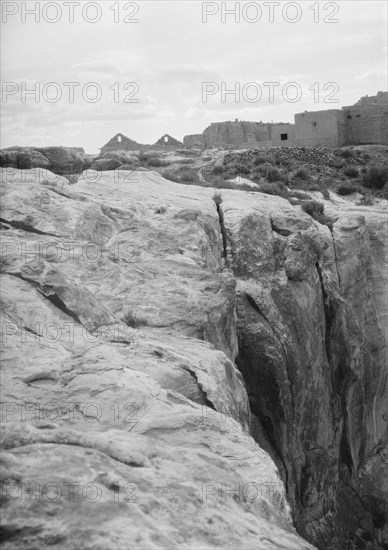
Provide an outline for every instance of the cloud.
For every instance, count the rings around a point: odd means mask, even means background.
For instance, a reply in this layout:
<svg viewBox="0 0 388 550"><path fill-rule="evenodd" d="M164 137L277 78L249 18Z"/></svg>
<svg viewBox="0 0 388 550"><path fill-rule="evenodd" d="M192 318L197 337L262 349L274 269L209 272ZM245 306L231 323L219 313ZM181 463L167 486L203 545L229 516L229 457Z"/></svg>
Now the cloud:
<svg viewBox="0 0 388 550"><path fill-rule="evenodd" d="M375 68L355 77L358 80L382 80L387 81L388 75L387 71L382 69L376 68Z"/></svg>

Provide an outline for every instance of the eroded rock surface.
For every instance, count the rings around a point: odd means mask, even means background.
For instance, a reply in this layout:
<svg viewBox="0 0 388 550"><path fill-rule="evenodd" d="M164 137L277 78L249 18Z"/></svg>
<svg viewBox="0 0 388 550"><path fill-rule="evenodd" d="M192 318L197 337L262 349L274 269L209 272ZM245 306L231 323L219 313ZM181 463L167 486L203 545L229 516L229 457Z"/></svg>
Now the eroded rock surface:
<svg viewBox="0 0 388 550"><path fill-rule="evenodd" d="M300 211L295 216L295 210L286 200L266 196L240 195L237 201L235 192L224 191L221 205L227 261L237 276L239 352L237 362L246 382L252 410L256 418L251 429L263 447L271 451L285 479L298 531L322 549L363 548L385 548L387 544L387 486L382 480L388 477L386 454L387 432L387 235L387 210L358 208L348 203L341 206L325 204L334 224L332 232Z"/></svg>
<svg viewBox="0 0 388 550"><path fill-rule="evenodd" d="M211 189L175 184L152 172L84 172L75 186L40 169L4 173L2 209L3 239L3 404L5 547L104 548L203 548L301 549L313 547L294 532L291 516L300 534L321 550L379 549L387 545L387 395L386 333L387 319L387 209L355 207L349 202L325 204L325 211L333 220L333 231L281 197L221 189L216 200Z"/></svg>
<svg viewBox="0 0 388 550"><path fill-rule="evenodd" d="M248 397L241 373L233 363L237 355L236 279L224 266L222 233L217 208L209 190L170 183L154 173L85 172L75 185L40 170L4 171L2 194L3 261L2 300L2 385L3 499L2 527L4 548L112 549L191 548L313 549L292 527L290 509L279 473L271 458L248 433L251 422Z"/></svg>
<svg viewBox="0 0 388 550"><path fill-rule="evenodd" d="M84 156L83 150L79 148L57 147L30 148L28 147L11 147L0 151L0 167L8 167L8 173L12 175L13 169L19 169L26 170L34 168L43 168L55 174L63 176L73 183L76 181L78 175L91 166L90 160Z"/></svg>

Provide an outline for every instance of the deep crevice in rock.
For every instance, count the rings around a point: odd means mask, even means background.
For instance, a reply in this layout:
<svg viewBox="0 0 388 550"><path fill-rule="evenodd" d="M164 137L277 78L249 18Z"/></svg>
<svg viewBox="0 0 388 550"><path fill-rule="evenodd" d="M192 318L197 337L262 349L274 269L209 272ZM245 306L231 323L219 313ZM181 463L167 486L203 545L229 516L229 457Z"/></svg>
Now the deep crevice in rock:
<svg viewBox="0 0 388 550"><path fill-rule="evenodd" d="M2 219L4 218L0 218L0 222L8 225L16 229L25 231L31 233L35 234L48 236L59 237L59 235L41 231L37 229L25 222L12 220L13 221Z"/></svg>
<svg viewBox="0 0 388 550"><path fill-rule="evenodd" d="M81 325L82 325L82 323L77 314L68 308L65 303L61 300L57 294L53 293L47 293L42 289L38 287L38 291L57 308L70 317L75 321Z"/></svg>
<svg viewBox="0 0 388 550"><path fill-rule="evenodd" d="M184 369L195 381L195 382L201 393L202 398L205 405L210 408L216 411L216 409L212 402L208 399L207 395L201 383L199 382L197 374L195 371L186 366Z"/></svg>
<svg viewBox="0 0 388 550"><path fill-rule="evenodd" d="M222 258L224 259L226 267L229 267L229 262L227 250L227 234L224 222L224 215L221 207L222 199L221 195L215 195L213 198L214 203L215 203L218 215L221 232L222 241L223 249Z"/></svg>

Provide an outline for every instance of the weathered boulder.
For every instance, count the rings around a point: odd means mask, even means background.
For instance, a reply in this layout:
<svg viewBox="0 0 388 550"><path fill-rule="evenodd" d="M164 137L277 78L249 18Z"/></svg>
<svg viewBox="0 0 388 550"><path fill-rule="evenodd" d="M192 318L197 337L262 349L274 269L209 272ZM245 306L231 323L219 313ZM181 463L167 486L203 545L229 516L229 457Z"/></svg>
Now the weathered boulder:
<svg viewBox="0 0 388 550"><path fill-rule="evenodd" d="M49 169L50 163L49 159L40 152L31 148L19 148L17 149L4 150L0 151L0 167L6 167L20 169L43 168Z"/></svg>
<svg viewBox="0 0 388 550"><path fill-rule="evenodd" d="M76 151L62 147L43 147L36 150L40 152L50 161L50 170L56 174L66 176L81 173L91 165L89 159L83 157Z"/></svg>
<svg viewBox="0 0 388 550"><path fill-rule="evenodd" d="M284 262L284 267L287 277L292 280L303 280L308 277L318 261L320 251L319 246L314 240L307 235L303 235L299 232L288 238L284 253L285 257Z"/></svg>
<svg viewBox="0 0 388 550"><path fill-rule="evenodd" d="M223 272L223 247L218 212L209 190L182 186L164 180L154 172L140 172L129 184L124 173L86 171L73 186L54 186L29 169L11 177L4 170L2 223L4 227L2 304L3 320L2 402L3 406L3 518L4 548L45 547L62 549L183 548L259 548L265 550L298 550L314 548L294 532L281 478L272 460L249 435L250 413L247 393L241 375L232 361L238 353L235 308L235 281L230 272Z"/></svg>
<svg viewBox="0 0 388 550"><path fill-rule="evenodd" d="M128 163L132 162L133 163L137 162L138 164L138 157L132 153L131 153L127 151L107 151L109 152L102 153L101 156L96 159L96 160L103 159L114 159L120 161L122 162L120 163Z"/></svg>
<svg viewBox="0 0 388 550"><path fill-rule="evenodd" d="M123 163L122 161L116 158L104 158L100 159L97 159L93 161L90 168L91 170L102 171L109 171L114 170L120 167Z"/></svg>
<svg viewBox="0 0 388 550"><path fill-rule="evenodd" d="M52 147L36 148L13 147L11 148L0 150L0 166L25 170L33 168L44 168L55 174L63 176L74 182L74 177L90 167L91 163L89 159L81 155L79 148Z"/></svg>

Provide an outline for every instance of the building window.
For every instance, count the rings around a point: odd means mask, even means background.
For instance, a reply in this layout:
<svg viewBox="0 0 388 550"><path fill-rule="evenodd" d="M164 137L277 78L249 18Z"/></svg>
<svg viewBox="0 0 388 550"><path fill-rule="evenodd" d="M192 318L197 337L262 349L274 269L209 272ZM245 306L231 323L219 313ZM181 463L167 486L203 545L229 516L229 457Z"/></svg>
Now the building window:
<svg viewBox="0 0 388 550"><path fill-rule="evenodd" d="M280 135L280 139L281 141L288 140L288 134L286 133L281 133Z"/></svg>
<svg viewBox="0 0 388 550"><path fill-rule="evenodd" d="M361 116L362 115L358 114L357 113L356 118L361 118Z"/></svg>
<svg viewBox="0 0 388 550"><path fill-rule="evenodd" d="M352 116L348 114L347 117L347 119L352 119Z"/></svg>
<svg viewBox="0 0 388 550"><path fill-rule="evenodd" d="M123 141L122 140L121 136L118 136L117 141L119 142Z"/></svg>

